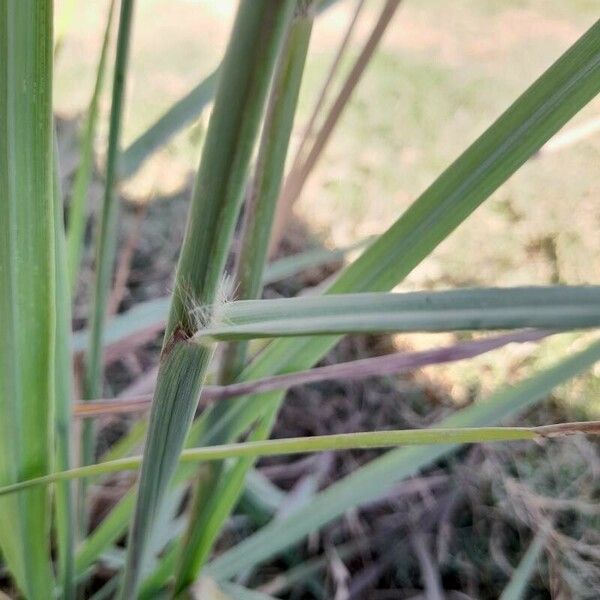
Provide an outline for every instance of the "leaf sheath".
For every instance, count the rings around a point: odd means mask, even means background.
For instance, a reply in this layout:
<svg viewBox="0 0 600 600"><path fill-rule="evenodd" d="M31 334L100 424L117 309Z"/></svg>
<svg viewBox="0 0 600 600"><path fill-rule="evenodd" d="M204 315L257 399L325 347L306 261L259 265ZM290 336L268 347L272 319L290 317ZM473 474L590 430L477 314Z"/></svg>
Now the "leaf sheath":
<svg viewBox="0 0 600 600"><path fill-rule="evenodd" d="M220 72L214 107L207 133L188 217L188 224L177 269L175 288L165 335L156 392L153 401L135 512L129 538L126 568L121 593L122 598L135 597L146 562L154 515L158 513L173 474L191 422L204 376L213 351L188 340L197 332L198 324L193 308L212 306L216 298L241 202L250 159L254 146L275 62L294 3L290 0L274 3L267 0L245 0L239 7L230 41Z"/></svg>

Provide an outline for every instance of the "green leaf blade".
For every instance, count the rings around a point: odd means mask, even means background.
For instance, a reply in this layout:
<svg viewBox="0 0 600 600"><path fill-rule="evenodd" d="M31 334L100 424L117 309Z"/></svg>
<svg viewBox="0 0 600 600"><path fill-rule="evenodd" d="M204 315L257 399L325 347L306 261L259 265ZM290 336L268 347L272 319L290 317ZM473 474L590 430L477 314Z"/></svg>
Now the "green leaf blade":
<svg viewBox="0 0 600 600"><path fill-rule="evenodd" d="M56 303L55 367L54 382L55 413L54 417L56 455L55 468L58 472L71 468L71 453L73 382L72 372L71 331L71 296L68 278L66 254L66 243L63 218L63 197L60 182L60 172L58 148L55 142L54 149L53 217L55 240L55 279ZM57 570L64 600L69 600L75 597L74 581L74 553L76 530L72 489L69 483L57 484L55 495L56 531L57 543Z"/></svg>
<svg viewBox="0 0 600 600"><path fill-rule="evenodd" d="M185 126L194 120L213 99L218 79L219 70L218 68L198 84L185 96L179 100L170 108L152 125L123 151L120 162L121 178L127 178L133 176L151 154L161 147Z"/></svg>
<svg viewBox="0 0 600 600"><path fill-rule="evenodd" d="M547 543L547 532L541 530L535 537L528 548L514 572L509 583L503 591L499 600L521 600L524 596L527 590L528 585L534 573L535 569Z"/></svg>
<svg viewBox="0 0 600 600"><path fill-rule="evenodd" d="M101 49L94 88L85 120L83 136L81 141L80 162L75 177L70 205L66 255L68 262L68 272L71 289L75 288L80 261L85 229L86 213L88 191L93 167L93 148L99 113L99 104L104 82L109 44L115 5L115 1L111 0L106 26Z"/></svg>
<svg viewBox="0 0 600 600"><path fill-rule="evenodd" d="M485 330L523 328L528 327L561 330L600 326L600 286L557 286L552 287L492 288L407 293L374 293L331 295L316 297L232 302L222 309L222 325L210 326L197 332L198 337L220 340L302 336L313 336L323 334L372 333L428 331Z"/></svg>
<svg viewBox="0 0 600 600"><path fill-rule="evenodd" d="M7 483L47 473L52 469L53 431L55 304L52 136L52 1L9 0L0 4L0 198L0 312L3 322L0 328L0 341L4 349L0 357L0 480ZM45 598L53 585L49 551L49 497L45 490L33 490L16 498L3 500L0 506L0 545L8 566L20 589L29 599Z"/></svg>
<svg viewBox="0 0 600 600"><path fill-rule="evenodd" d="M96 276L94 284L94 299L88 352L86 358L85 397L90 398L97 397L100 391L102 374L102 343L107 301L111 286L111 276L116 249L117 235L118 200L115 188L117 177L117 170L127 71L133 14L135 4L134 0L123 0L120 13L112 97L106 168L106 176L101 218L96 243ZM89 441L84 450L85 457L89 463L90 454Z"/></svg>

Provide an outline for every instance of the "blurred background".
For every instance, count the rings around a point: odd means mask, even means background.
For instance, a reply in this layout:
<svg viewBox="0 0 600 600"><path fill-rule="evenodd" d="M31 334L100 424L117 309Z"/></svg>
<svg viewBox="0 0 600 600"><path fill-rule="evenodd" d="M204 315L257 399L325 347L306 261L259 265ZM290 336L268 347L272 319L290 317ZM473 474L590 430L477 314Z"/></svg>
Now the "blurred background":
<svg viewBox="0 0 600 600"><path fill-rule="evenodd" d="M475 446L398 486L391 495L347 516L253 577L254 584L280 598L498 598L528 548L536 550L528 598L597 598L600 594L600 491L598 446L592 440L578 440L543 450L529 444ZM599 16L598 0L407 0L402 3L342 115L340 121L285 226L277 257L311 248L343 248L384 231L441 172ZM400 290L460 287L595 283L600 269L600 103L597 98L533 158L406 279ZM276 429L276 436L307 435L379 428L425 427L452 410L484 396L504 381L514 381L562 353L576 349L575 336L558 336L540 346L509 348L470 361L391 378L314 385L290 392ZM233 0L141 0L136 7L123 145L127 146L175 102L215 69L222 57L236 7ZM126 310L136 303L168 294L183 230L190 191L211 108L147 161L136 175L123 183L120 229L123 282L113 299L115 310ZM108 6L101 0L74 3L73 21L64 38L56 64L55 87L61 160L66 190L78 163L81 120L90 99ZM292 156L338 47L358 6L356 0L340 0L316 19L292 142ZM362 452L300 459L262 461L261 470L295 502L307 502L311 494L375 455ZM531 423L600 418L600 373L599 369L560 388L555 396L524 417ZM465 337L451 334L362 337L344 340L325 361L336 362L402 349L422 349ZM101 192L110 89L101 101L102 117L95 147L98 172L92 185L84 273L79 285L74 318L83 327L89 298L95 211ZM123 391L156 364L160 337L110 365L106 395ZM333 97L373 27L384 0L365 0L334 84ZM292 295L321 282L341 266L340 262L308 270L269 287L265 295ZM276 577L283 568L323 555L321 567L286 586ZM106 446L130 425L127 417L104 420ZM253 527L245 521L231 533L235 540ZM551 531L537 547L530 544L541 530ZM57 7L58 19L68 3L64 0Z"/></svg>

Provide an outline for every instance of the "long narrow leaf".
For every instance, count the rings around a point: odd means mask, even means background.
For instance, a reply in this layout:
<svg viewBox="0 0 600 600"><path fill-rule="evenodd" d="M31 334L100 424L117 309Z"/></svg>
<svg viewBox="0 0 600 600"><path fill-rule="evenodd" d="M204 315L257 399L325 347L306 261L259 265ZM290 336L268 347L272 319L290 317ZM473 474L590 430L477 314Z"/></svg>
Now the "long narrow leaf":
<svg viewBox="0 0 600 600"><path fill-rule="evenodd" d="M513 574L509 583L503 591L499 600L521 600L524 596L530 580L534 573L535 568L547 542L547 535L546 531L540 531L531 543Z"/></svg>
<svg viewBox="0 0 600 600"><path fill-rule="evenodd" d="M72 406L73 390L71 342L71 297L68 279L66 256L66 243L63 216L63 197L61 188L58 150L55 134L54 157L53 217L55 241L55 279L56 303L55 366L54 378L55 402L55 439L56 451L55 470L68 470L71 465ZM57 486L55 497L58 561L58 572L63 597L67 600L75 597L74 582L74 556L76 520L71 486L67 483Z"/></svg>
<svg viewBox="0 0 600 600"><path fill-rule="evenodd" d="M186 95L178 101L124 150L120 161L121 177L126 178L132 176L141 166L150 155L165 144L170 138L195 119L201 112L213 99L218 78L218 69L203 80Z"/></svg>
<svg viewBox="0 0 600 600"><path fill-rule="evenodd" d="M97 235L96 274L94 289L94 300L88 351L86 358L85 395L88 398L96 397L101 390L102 378L102 343L107 301L110 291L112 269L116 250L117 234L118 201L115 189L124 98L134 5L134 0L122 0L120 14L112 98L106 171L105 188L100 225ZM84 433L84 462L91 462L93 450L90 431Z"/></svg>
<svg viewBox="0 0 600 600"><path fill-rule="evenodd" d="M200 405L247 395L251 395L329 380L342 379L346 381L386 375L403 373L429 365L440 364L472 358L512 343L524 343L538 341L548 336L551 332L535 330L524 330L423 351L395 353L376 357L354 360L292 373L273 376L256 380L244 381L223 386L203 386L200 398ZM77 404L74 409L74 416L83 418L108 414L132 412L149 409L152 396L147 395L111 400L86 401ZM139 444L139 437L136 431L133 436Z"/></svg>
<svg viewBox="0 0 600 600"><path fill-rule="evenodd" d="M169 307L170 298L159 298L138 304L128 311L112 318L107 324L103 338L104 348L120 343L145 331L150 330L152 337L164 329ZM74 352L82 352L89 344L90 337L89 330L82 330L74 333L72 343Z"/></svg>
<svg viewBox="0 0 600 600"><path fill-rule="evenodd" d="M233 302L223 310L223 325L216 324L199 330L196 337L220 340L354 333L381 333L397 331L438 331L492 329L506 329L528 327L552 329L567 329L600 326L600 287L563 287L556 287L455 290L443 292L395 294L391 293L375 293L332 295L317 297Z"/></svg>
<svg viewBox="0 0 600 600"><path fill-rule="evenodd" d="M69 212L67 239L67 248L68 272L71 289L74 289L78 272L85 228L88 191L93 165L93 148L97 125L99 110L99 103L103 87L106 69L106 64L115 4L115 0L111 0L96 75L96 79L92 96L86 116L83 135L80 147L80 161L75 177Z"/></svg>
<svg viewBox="0 0 600 600"><path fill-rule="evenodd" d="M84 397L88 399L96 397L102 390L103 361L103 338L107 304L111 286L113 265L116 251L117 235L118 200L115 188L117 175L121 127L125 93L127 70L134 6L134 0L122 0L120 10L119 25L113 84L104 194L103 198L101 216L96 238L96 256L94 290L94 296L90 329L91 333L85 362ZM94 432L92 423L88 422L83 425L81 447L81 459L84 465L93 462L94 448ZM80 488L80 519L83 529L86 523L85 506L85 485Z"/></svg>
<svg viewBox="0 0 600 600"><path fill-rule="evenodd" d="M52 25L53 13L51 0L4 0L0 5L0 311L2 321L0 332L0 480L4 484L47 473L52 469L55 329L56 318L53 195L52 132ZM29 599L45 599L53 588L53 577L50 567L49 541L50 525L49 497L44 490L35 490L0 502L0 545L5 562L22 593Z"/></svg>
<svg viewBox="0 0 600 600"><path fill-rule="evenodd" d="M599 342L592 349L577 355L575 361L569 361L543 373L546 379L532 378L521 385L498 394L482 406L476 406L461 410L444 422L444 426L424 429L390 430L336 434L244 442L183 450L179 458L182 463L217 461L229 458L279 456L318 452L383 448L398 446L441 446L440 456L464 444L535 440L581 434L600 435L600 421L564 423L546 426L524 427L472 426L461 423L471 421L476 414L475 421L503 418L505 407L497 405L508 396L519 409L532 403L541 396L538 388L547 392L548 381L552 381L557 372L575 368L592 356L598 361ZM136 456L74 468L0 487L0 496L19 492L34 487L80 478L93 477L98 475L138 469L142 463L142 456ZM522 387L528 389L533 386L537 390L534 397L524 397ZM377 495L382 490L360 489L361 496ZM348 487L347 483L341 482L331 487ZM353 475L360 479L362 470Z"/></svg>

